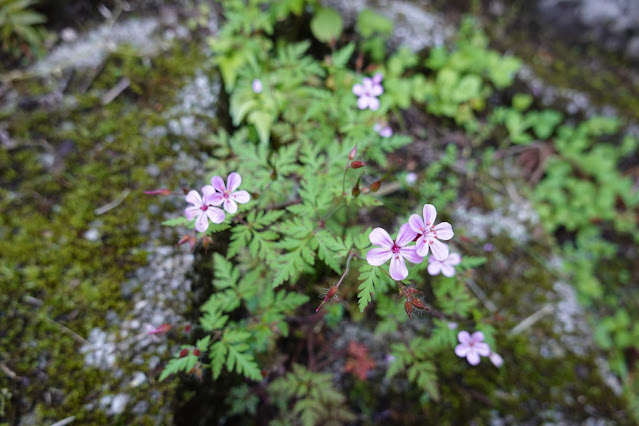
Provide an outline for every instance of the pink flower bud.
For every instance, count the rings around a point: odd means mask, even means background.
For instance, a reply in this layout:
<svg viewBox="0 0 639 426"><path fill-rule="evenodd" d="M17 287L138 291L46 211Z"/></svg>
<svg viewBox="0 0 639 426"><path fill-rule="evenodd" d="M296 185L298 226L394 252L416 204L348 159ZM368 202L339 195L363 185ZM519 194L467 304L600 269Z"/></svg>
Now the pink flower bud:
<svg viewBox="0 0 639 426"><path fill-rule="evenodd" d="M357 145L355 145L351 151L348 157L349 160L353 160L356 156L357 152Z"/></svg>
<svg viewBox="0 0 639 426"><path fill-rule="evenodd" d="M168 332L171 328L171 325L165 323L149 331L147 334L152 335L164 334Z"/></svg>
<svg viewBox="0 0 639 426"><path fill-rule="evenodd" d="M201 354L201 351L200 350L196 348L196 349L193 350L193 355L198 356L202 355Z"/></svg>
<svg viewBox="0 0 639 426"><path fill-rule="evenodd" d="M160 188L160 189L144 191L144 194L151 195L162 195L164 196L172 194L172 191L168 189Z"/></svg>
<svg viewBox="0 0 639 426"><path fill-rule="evenodd" d="M189 351L186 349L182 349L179 354L179 358L183 358L183 357L187 356Z"/></svg>
<svg viewBox="0 0 639 426"><path fill-rule="evenodd" d="M372 192L376 192L380 189L381 185L381 181L375 181L377 182L373 182L370 186L370 191Z"/></svg>
<svg viewBox="0 0 639 426"><path fill-rule="evenodd" d="M350 165L351 168L356 169L363 167L367 164L366 163L361 161L352 161Z"/></svg>

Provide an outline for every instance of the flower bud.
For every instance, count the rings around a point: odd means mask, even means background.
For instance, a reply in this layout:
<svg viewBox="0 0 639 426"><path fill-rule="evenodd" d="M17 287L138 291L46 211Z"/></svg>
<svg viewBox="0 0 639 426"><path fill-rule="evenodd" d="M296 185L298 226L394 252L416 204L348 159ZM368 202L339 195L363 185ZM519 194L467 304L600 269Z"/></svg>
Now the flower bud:
<svg viewBox="0 0 639 426"><path fill-rule="evenodd" d="M160 188L160 189L144 191L144 194L151 195L162 195L164 196L172 194L172 191L168 189Z"/></svg>
<svg viewBox="0 0 639 426"><path fill-rule="evenodd" d="M412 305L417 308L420 309L425 310L430 312L430 310L425 306L424 302L420 299L412 299Z"/></svg>
<svg viewBox="0 0 639 426"><path fill-rule="evenodd" d="M171 325L165 323L149 331L147 334L152 335L166 334L171 328Z"/></svg>
<svg viewBox="0 0 639 426"><path fill-rule="evenodd" d="M201 351L200 350L196 348L196 349L193 350L193 355L198 356L202 355L201 354Z"/></svg>
<svg viewBox="0 0 639 426"><path fill-rule="evenodd" d="M370 186L370 191L373 192L377 192L379 189L381 185L381 181L375 181L377 182L373 182Z"/></svg>
<svg viewBox="0 0 639 426"><path fill-rule="evenodd" d="M350 165L351 168L356 169L360 168L366 165L366 163L361 161L352 161Z"/></svg>
<svg viewBox="0 0 639 426"><path fill-rule="evenodd" d="M355 145L349 154L348 158L349 160L353 160L356 156L357 152L357 145Z"/></svg>
<svg viewBox="0 0 639 426"><path fill-rule="evenodd" d="M184 332L188 334L189 333L191 333L192 327L192 325L190 324L186 324L184 327Z"/></svg>
<svg viewBox="0 0 639 426"><path fill-rule="evenodd" d="M179 354L179 358L183 358L183 357L187 356L189 351L186 349L182 349Z"/></svg>
<svg viewBox="0 0 639 426"><path fill-rule="evenodd" d="M413 309L413 306L410 301L407 300L405 303L405 310L409 318L411 318L411 314Z"/></svg>
<svg viewBox="0 0 639 426"><path fill-rule="evenodd" d="M357 185L353 187L351 192L353 197L355 198L359 196L360 192L359 186Z"/></svg>

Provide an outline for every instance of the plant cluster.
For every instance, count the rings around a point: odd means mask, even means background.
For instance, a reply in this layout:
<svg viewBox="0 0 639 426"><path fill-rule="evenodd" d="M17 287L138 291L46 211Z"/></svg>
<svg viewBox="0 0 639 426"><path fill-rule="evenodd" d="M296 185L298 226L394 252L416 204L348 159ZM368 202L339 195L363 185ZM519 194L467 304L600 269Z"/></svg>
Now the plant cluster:
<svg viewBox="0 0 639 426"><path fill-rule="evenodd" d="M432 49L426 61L403 47L387 57L383 46L393 24L369 10L361 12L353 38L343 34L340 14L313 1L268 2L235 0L224 3L226 23L210 44L215 68L219 70L228 98L233 132L219 131L206 142L210 150L207 166L218 175L229 175L226 183L216 175L200 192L188 191L186 217L171 219L165 224L195 229L180 240L213 251L213 293L202 307L196 343L183 345L161 375L161 380L178 371L200 375L208 367L214 379L235 373L249 379L230 390L230 414L255 413L263 403L278 410L277 420L285 423L295 416L304 424L353 420L339 388L315 368L310 342L307 367L301 366L299 356L283 361L275 355L285 340L300 339L301 322L324 322L334 329L348 316L359 321L370 311L380 318L376 333L397 332L413 314L428 312L430 329L411 339L396 338L391 344L386 379L402 374L421 392L421 403L441 399L440 376L460 375L463 369L453 353L475 366L483 355L499 368L505 360L493 350L499 333L488 312L482 310L466 284L471 269L482 264L484 259L450 251L445 242L453 237L453 227L446 222L435 225L436 205L443 211L456 196L456 176L440 173L455 162L458 150L451 144L437 161L417 173L403 173L394 153L412 141L401 132L402 111L414 107L464 129L476 144L498 141L501 149L547 141L553 146L540 181L531 192L548 232L564 228L576 232L578 244L596 241L604 247L592 252L597 256L611 255L610 246L601 242L597 221L609 221L619 233L632 229L628 211L639 203L627 180L618 175L617 162L635 147L634 139L626 139L619 151L610 143L595 144L602 136L614 134L619 127L610 120L595 118L574 126L557 111L530 109L533 99L526 95L514 95L512 108L491 107L489 96L511 85L521 61L488 49L488 41L471 20L465 20L455 49L444 46ZM311 55L311 42L288 33L287 38L276 38L277 25L311 12L310 30L322 47ZM397 206L385 193L416 183L418 198ZM327 287L319 307L309 310L310 296ZM355 370L350 363L349 371L364 379L371 369ZM366 360L360 348L353 346L350 357ZM455 332L460 323L477 332ZM355 292L359 311L348 308ZM403 305L389 295L391 288L398 292ZM398 229L395 239L381 225ZM344 304L330 303L340 296L348 301ZM422 205L422 215L407 215Z"/></svg>

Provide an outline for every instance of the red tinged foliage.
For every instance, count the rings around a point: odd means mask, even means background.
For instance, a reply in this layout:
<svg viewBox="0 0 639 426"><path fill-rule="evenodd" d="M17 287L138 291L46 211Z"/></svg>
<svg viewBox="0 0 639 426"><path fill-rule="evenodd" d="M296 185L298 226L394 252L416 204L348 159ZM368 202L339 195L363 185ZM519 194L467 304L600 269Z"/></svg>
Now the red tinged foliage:
<svg viewBox="0 0 639 426"><path fill-rule="evenodd" d="M348 349L348 357L344 368L344 372L353 374L363 381L367 380L368 372L375 367L375 362L369 357L368 349L365 345L352 341L350 341Z"/></svg>

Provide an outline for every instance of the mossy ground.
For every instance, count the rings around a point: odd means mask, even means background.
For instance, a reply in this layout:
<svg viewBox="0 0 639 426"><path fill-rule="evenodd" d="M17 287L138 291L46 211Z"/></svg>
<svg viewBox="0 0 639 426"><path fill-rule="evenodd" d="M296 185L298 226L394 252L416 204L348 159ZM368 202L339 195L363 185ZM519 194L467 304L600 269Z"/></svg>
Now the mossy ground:
<svg viewBox="0 0 639 426"><path fill-rule="evenodd" d="M122 49L110 56L85 93L86 73L78 72L64 75L71 80L65 91L65 101L50 106L41 102L43 95L54 93L59 89L60 79L32 79L16 82L13 86L23 101L13 108L0 110L0 121L8 122L6 130L15 146L0 148L0 207L3 213L0 217L0 269L2 282L0 324L0 363L16 375L0 374L0 389L8 389L12 396L5 402L3 420L13 425L26 413L35 413L37 423L56 421L73 415L82 424L104 424L107 420L99 410L85 410L109 380L108 373L84 366L84 355L78 351L88 333L93 327L107 328L106 315L112 311L122 318L130 308L122 296L120 286L134 269L146 263L146 254L141 248L148 237L139 232L140 219L146 217L159 222L162 216L150 214L149 205L160 202L141 192L161 186L176 188L182 179L191 179L172 168L175 153L170 136L149 138L146 134L153 126L166 126L165 110L176 102L176 94L204 61L199 46L175 44L168 52L155 58L141 58L129 49ZM100 96L118 83L123 76L131 80L131 87L107 105L102 105ZM124 196L129 193L117 207L97 216L96 209ZM92 228L98 229L98 239L87 239L84 234ZM154 384L152 388L166 393L172 386ZM160 169L156 176L148 175L148 166ZM53 162L42 162L42 155L49 155ZM136 422L151 423L150 418L137 418ZM153 415L153 404L163 404L162 400L150 401ZM135 391L150 392L148 386Z"/></svg>

